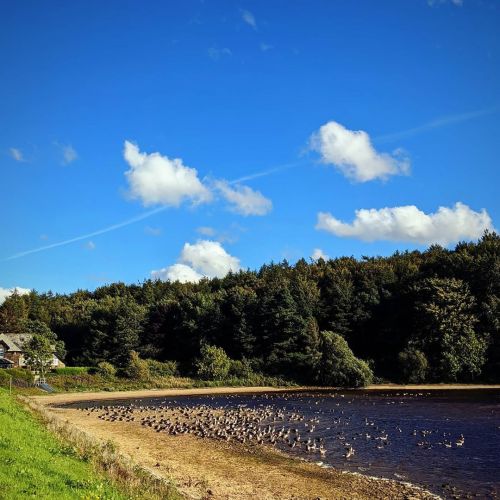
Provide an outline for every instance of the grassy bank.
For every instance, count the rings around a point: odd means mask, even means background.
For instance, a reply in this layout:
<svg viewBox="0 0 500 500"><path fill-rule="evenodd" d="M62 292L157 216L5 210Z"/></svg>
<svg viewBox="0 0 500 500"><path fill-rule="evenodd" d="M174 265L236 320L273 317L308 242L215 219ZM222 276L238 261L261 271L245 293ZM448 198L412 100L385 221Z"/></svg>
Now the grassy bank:
<svg viewBox="0 0 500 500"><path fill-rule="evenodd" d="M280 378L265 376L261 374L252 374L248 377L231 377L220 380L203 380L187 377L173 376L152 376L142 379L135 379L114 375L104 376L88 368L82 367L70 367L56 370L47 374L47 383L57 392L99 392L130 391L156 389L183 389L207 387L292 387L296 385ZM24 369L0 369L0 388L8 389L11 379L14 392L26 395L35 395L43 392L33 386L33 377L29 371Z"/></svg>
<svg viewBox="0 0 500 500"><path fill-rule="evenodd" d="M244 378L232 377L221 380L202 380L188 377L170 376L151 376L144 379L133 379L117 376L103 376L99 374L90 372L84 368L66 368L49 373L46 381L58 392L103 391L123 391L157 389L215 387L225 386L229 387L260 386L280 387L293 385L291 383L279 378L265 376L260 374L254 374L250 377Z"/></svg>
<svg viewBox="0 0 500 500"><path fill-rule="evenodd" d="M102 475L93 470L90 464L83 461L77 456L72 448L59 442L47 431L5 391L0 389L0 489L3 498L13 499L30 497L45 498L100 498L119 499L127 497L114 486Z"/></svg>
<svg viewBox="0 0 500 500"><path fill-rule="evenodd" d="M34 416L4 390L0 388L0 497L7 499L16 499L33 497L45 499L73 499L77 498L94 499L163 498L179 498L171 486L156 486L156 492L144 486L151 478L141 478L139 471L120 463L111 444L99 445L86 441L84 437L75 435L70 439L68 432L47 419L44 424L51 424L52 432L46 429L40 415Z"/></svg>

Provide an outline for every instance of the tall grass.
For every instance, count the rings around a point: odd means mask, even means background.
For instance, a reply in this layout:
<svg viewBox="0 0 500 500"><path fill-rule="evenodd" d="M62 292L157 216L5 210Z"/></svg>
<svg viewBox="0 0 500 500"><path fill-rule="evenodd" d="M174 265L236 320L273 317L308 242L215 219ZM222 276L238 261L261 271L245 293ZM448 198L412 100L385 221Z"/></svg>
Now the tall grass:
<svg viewBox="0 0 500 500"><path fill-rule="evenodd" d="M157 389L213 387L268 386L289 386L294 384L280 378L271 377L253 373L244 378L232 377L221 380L209 381L187 377L167 376L150 376L143 380L138 380L115 376L103 376L99 374L94 374L81 372L76 374L60 373L52 372L46 379L58 392L100 391L119 391L149 389Z"/></svg>

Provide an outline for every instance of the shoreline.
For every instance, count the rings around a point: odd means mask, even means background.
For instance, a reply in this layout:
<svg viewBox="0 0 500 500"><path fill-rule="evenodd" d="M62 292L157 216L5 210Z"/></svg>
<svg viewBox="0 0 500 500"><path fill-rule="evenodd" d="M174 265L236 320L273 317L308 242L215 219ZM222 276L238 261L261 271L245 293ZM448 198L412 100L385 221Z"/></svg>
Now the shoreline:
<svg viewBox="0 0 500 500"><path fill-rule="evenodd" d="M55 393L43 395L28 396L43 406L51 405L66 404L87 401L98 401L132 399L139 399L197 395L251 394L270 393L317 392L342 391L375 391L379 390L412 391L443 391L466 390L500 390L500 385L470 384L417 384L413 385L381 384L379 385L371 385L364 388L356 389L329 387L303 386L299 387L268 387L264 386L248 387L207 387L183 389L179 388L161 389L145 389L129 391L106 391Z"/></svg>
<svg viewBox="0 0 500 500"><path fill-rule="evenodd" d="M206 499L206 498L247 500L257 498L264 500L313 499L338 499L342 498L363 499L440 499L440 496L412 483L396 479L376 477L329 466L325 467L319 462L291 456L285 452L271 448L199 438L191 435L173 436L159 434L134 422L108 422L76 409L56 407L49 404L41 405L34 403L57 419L103 443L111 441L118 451L146 470L168 481L173 481L177 489L187 498Z"/></svg>

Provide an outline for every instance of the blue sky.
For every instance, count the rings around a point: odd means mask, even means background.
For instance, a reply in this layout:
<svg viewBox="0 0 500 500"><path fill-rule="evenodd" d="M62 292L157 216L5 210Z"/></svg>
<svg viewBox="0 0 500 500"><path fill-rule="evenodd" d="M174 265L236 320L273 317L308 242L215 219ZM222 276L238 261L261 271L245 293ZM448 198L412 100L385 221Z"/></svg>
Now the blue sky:
<svg viewBox="0 0 500 500"><path fill-rule="evenodd" d="M140 1L0 2L0 196L5 210L0 222L0 291L16 287L66 292L114 281L139 282L149 277L190 279L223 274L229 269L258 268L262 263L320 255L387 255L398 249L424 248L434 241L448 246L500 225L498 149L500 128L500 2L495 0L291 1L186 1L178 2Z"/></svg>

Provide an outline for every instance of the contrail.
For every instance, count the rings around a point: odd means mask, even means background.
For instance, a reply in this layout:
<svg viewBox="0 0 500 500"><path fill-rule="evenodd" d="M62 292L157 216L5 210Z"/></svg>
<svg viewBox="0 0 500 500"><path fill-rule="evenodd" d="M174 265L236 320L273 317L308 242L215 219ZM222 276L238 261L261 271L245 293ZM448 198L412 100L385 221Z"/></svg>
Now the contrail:
<svg viewBox="0 0 500 500"><path fill-rule="evenodd" d="M163 206L118 223L93 232L55 243L43 246L30 250L18 253L6 258L2 259L2 261L9 261L28 255L36 253L58 247L63 246L79 241L116 230L150 217L167 209L167 206Z"/></svg>
<svg viewBox="0 0 500 500"><path fill-rule="evenodd" d="M232 185L262 177L270 175L274 173L284 171L305 164L305 160L296 162L285 164L266 170L247 175L234 180L228 182L229 185Z"/></svg>
<svg viewBox="0 0 500 500"><path fill-rule="evenodd" d="M168 206L162 206L121 222L112 225L93 232L78 236L73 238L21 252L0 260L0 262L8 261L20 258L28 255L63 246L99 235L107 233L135 223L150 217L169 208ZM282 165L263 171L252 174L228 182L228 184L235 184L257 178L262 177L298 166L305 162L301 161Z"/></svg>
<svg viewBox="0 0 500 500"><path fill-rule="evenodd" d="M387 134L376 137L373 140L379 143L389 142L394 140L411 136L434 129L453 124L471 120L483 116L495 113L500 110L499 106L476 111L458 114L441 117L419 126L409 129L397 132Z"/></svg>

